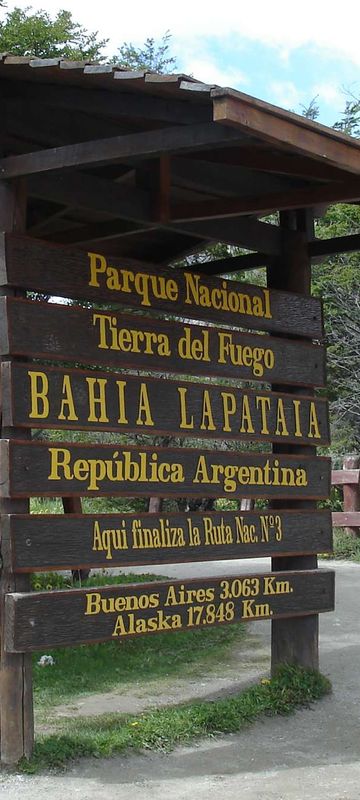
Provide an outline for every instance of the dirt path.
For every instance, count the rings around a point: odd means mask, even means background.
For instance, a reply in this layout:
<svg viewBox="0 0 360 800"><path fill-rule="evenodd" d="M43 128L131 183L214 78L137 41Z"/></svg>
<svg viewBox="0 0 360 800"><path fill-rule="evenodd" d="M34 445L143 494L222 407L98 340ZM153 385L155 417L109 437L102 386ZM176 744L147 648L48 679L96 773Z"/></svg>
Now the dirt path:
<svg viewBox="0 0 360 800"><path fill-rule="evenodd" d="M210 700L236 693L259 678L259 674L268 674L270 666L270 655L266 634L259 632L259 626L254 626L248 630L245 642L241 641L238 647L234 649L229 657L229 662L218 666L211 664L206 674L193 675L188 678L175 678L171 677L127 687L121 690L84 696L69 703L57 706L51 709L51 716L54 723L63 717L94 716L109 713L140 713L146 709L175 705L196 699ZM37 731L49 732L54 726L48 722L37 725Z"/></svg>
<svg viewBox="0 0 360 800"><path fill-rule="evenodd" d="M360 565L337 564L337 608L335 614L324 614L321 618L321 669L333 681L334 693L319 703L288 718L268 719L253 726L243 733L202 741L197 746L178 748L169 755L156 754L132 755L105 760L88 760L75 765L63 775L30 777L17 776L5 777L0 785L0 796L8 800L37 800L62 800L68 794L82 800L154 800L221 800L238 800L239 796L246 800L360 800L360 770ZM254 627L259 635L268 637L269 626L258 622Z"/></svg>

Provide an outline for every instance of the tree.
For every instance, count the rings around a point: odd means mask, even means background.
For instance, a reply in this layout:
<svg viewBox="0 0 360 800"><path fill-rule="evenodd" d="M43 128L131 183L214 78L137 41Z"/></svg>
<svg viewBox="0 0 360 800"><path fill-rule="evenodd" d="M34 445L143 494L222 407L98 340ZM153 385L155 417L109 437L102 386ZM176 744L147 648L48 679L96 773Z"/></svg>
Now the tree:
<svg viewBox="0 0 360 800"><path fill-rule="evenodd" d="M334 397L332 404L332 410L338 426L343 435L343 440L346 445L345 449L349 451L355 449L359 452L360 444L360 384L359 380L360 370L360 291L357 285L350 293L348 289L341 287L332 287L332 300L340 312L336 320L336 324L332 325L328 338L329 348L329 356L332 368L332 386Z"/></svg>
<svg viewBox="0 0 360 800"><path fill-rule="evenodd" d="M98 32L90 32L74 20L70 11L60 10L53 20L46 11L32 11L31 7L24 9L16 7L11 11L7 12L4 19L0 24L0 50L14 55L44 58L55 57L74 60L104 60L101 50L108 40L98 40Z"/></svg>
<svg viewBox="0 0 360 800"><path fill-rule="evenodd" d="M122 67L132 70L147 70L160 73L170 73L175 72L177 67L175 57L170 54L170 45L171 35L168 30L157 43L153 37L148 37L142 47L136 47L132 42L126 42L118 49L118 55L113 57L112 62Z"/></svg>

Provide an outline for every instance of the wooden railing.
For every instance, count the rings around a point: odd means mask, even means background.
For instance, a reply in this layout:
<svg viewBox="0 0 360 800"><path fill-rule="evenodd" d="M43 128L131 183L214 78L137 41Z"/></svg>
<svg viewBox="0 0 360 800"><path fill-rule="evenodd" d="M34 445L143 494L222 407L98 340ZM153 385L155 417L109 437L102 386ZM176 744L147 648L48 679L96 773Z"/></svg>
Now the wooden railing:
<svg viewBox="0 0 360 800"><path fill-rule="evenodd" d="M343 512L332 512L333 525L337 527L345 527L348 533L354 536L360 537L360 456L352 456L344 457L343 470L332 470L332 486L341 486L343 489Z"/></svg>

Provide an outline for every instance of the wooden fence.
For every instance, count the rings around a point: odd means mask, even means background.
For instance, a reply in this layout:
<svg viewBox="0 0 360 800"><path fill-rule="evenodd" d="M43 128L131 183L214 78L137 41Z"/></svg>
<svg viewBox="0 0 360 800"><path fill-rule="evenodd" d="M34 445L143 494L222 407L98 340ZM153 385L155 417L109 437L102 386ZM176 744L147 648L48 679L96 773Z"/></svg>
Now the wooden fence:
<svg viewBox="0 0 360 800"><path fill-rule="evenodd" d="M331 480L332 486L339 486L343 488L343 512L333 512L332 517L333 525L337 527L342 527L346 529L348 533L354 536L360 537L360 456L351 455L344 458L342 470L332 470Z"/></svg>

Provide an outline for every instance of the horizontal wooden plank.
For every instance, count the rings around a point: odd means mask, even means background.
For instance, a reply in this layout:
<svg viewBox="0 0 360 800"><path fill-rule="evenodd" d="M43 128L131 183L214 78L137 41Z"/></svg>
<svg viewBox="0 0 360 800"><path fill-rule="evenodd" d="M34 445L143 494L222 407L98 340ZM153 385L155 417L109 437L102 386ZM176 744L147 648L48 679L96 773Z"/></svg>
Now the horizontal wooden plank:
<svg viewBox="0 0 360 800"><path fill-rule="evenodd" d="M274 209L283 210L291 210L299 208L312 207L323 203L348 202L357 202L360 198L360 182L357 178L340 183L334 183L272 191L270 186L266 192L257 192L255 187L248 195L242 195L236 198L221 198L214 200L202 200L197 202L173 203L171 211L171 220L178 221L210 219L220 219L253 213L263 215L272 213Z"/></svg>
<svg viewBox="0 0 360 800"><path fill-rule="evenodd" d="M331 255L339 253L360 251L360 234L351 234L345 236L333 237L329 239L316 239L308 243L308 248L311 258L320 258L327 255Z"/></svg>
<svg viewBox="0 0 360 800"><path fill-rule="evenodd" d="M1 261L0 284L29 289L68 298L114 303L150 310L159 310L195 319L274 332L288 333L320 340L323 336L322 303L317 299L297 294L272 290L241 282L207 277L192 271L171 269L158 266L124 266L121 259L108 257L99 253L89 253L25 237L5 235L5 256Z"/></svg>
<svg viewBox="0 0 360 800"><path fill-rule="evenodd" d="M140 158L155 158L167 153L177 153L200 150L210 146L218 147L242 141L243 135L210 122L160 129L67 145L0 159L0 177L6 179L35 174L45 171L50 171L111 163L135 157Z"/></svg>
<svg viewBox="0 0 360 800"><path fill-rule="evenodd" d="M38 365L3 362L1 369L3 427L17 427L95 430L175 435L208 438L287 442L312 445L329 444L328 402L323 399L299 395L251 390L218 384L165 380L147 376L137 377L121 373L75 370Z"/></svg>
<svg viewBox="0 0 360 800"><path fill-rule="evenodd" d="M313 571L281 572L265 575L243 575L219 578L207 578L182 581L170 581L147 584L129 584L124 586L24 594L16 593L5 595L5 649L11 652L27 652L43 648L119 639L162 631L199 628L222 624L299 616L334 610L334 573L326 570Z"/></svg>
<svg viewBox="0 0 360 800"><path fill-rule="evenodd" d="M360 511L353 512L332 512L332 522L334 526L339 527L360 527Z"/></svg>
<svg viewBox="0 0 360 800"><path fill-rule="evenodd" d="M10 298L0 298L0 351L3 356L21 356L59 360L86 364L161 371L210 377L215 376L275 383L322 386L325 382L325 360L323 346L262 335L240 333L235 331L127 315L120 312L89 309Z"/></svg>
<svg viewBox="0 0 360 800"><path fill-rule="evenodd" d="M46 496L133 496L261 497L315 499L325 499L330 493L330 458L284 455L275 456L267 453L231 452L177 448L138 447L133 446L61 443L40 441L30 443L12 440L0 440L0 497Z"/></svg>
<svg viewBox="0 0 360 800"><path fill-rule="evenodd" d="M153 206L150 194L138 189L129 191L126 197L124 187L110 179L88 174L62 171L59 175L55 173L43 173L29 177L27 184L29 195L76 208L92 210L105 213L120 220L130 219L153 228L155 223ZM281 232L279 227L247 217L243 219L218 220L186 223L156 223L159 229L182 234L204 240L234 244L273 255L278 255L281 251Z"/></svg>
<svg viewBox="0 0 360 800"><path fill-rule="evenodd" d="M359 150L359 143L355 140L340 140L328 130L324 131L308 126L307 129L295 119L282 117L265 108L255 107L251 99L244 95L237 97L223 96L213 97L214 103L214 120L222 125L227 124L239 131L256 136L273 145L288 148L292 151L357 175L360 173Z"/></svg>
<svg viewBox="0 0 360 800"><path fill-rule="evenodd" d="M333 470L331 474L331 482L333 486L339 485L358 484L360 479L360 469L342 469L340 470Z"/></svg>
<svg viewBox="0 0 360 800"><path fill-rule="evenodd" d="M284 510L274 511L263 511L192 513L148 514L113 514L9 515L2 518L3 542L9 541L10 567L13 572L28 572L82 568L93 568L143 566L154 564L179 563L270 556L283 556L332 551L331 516L330 511Z"/></svg>

